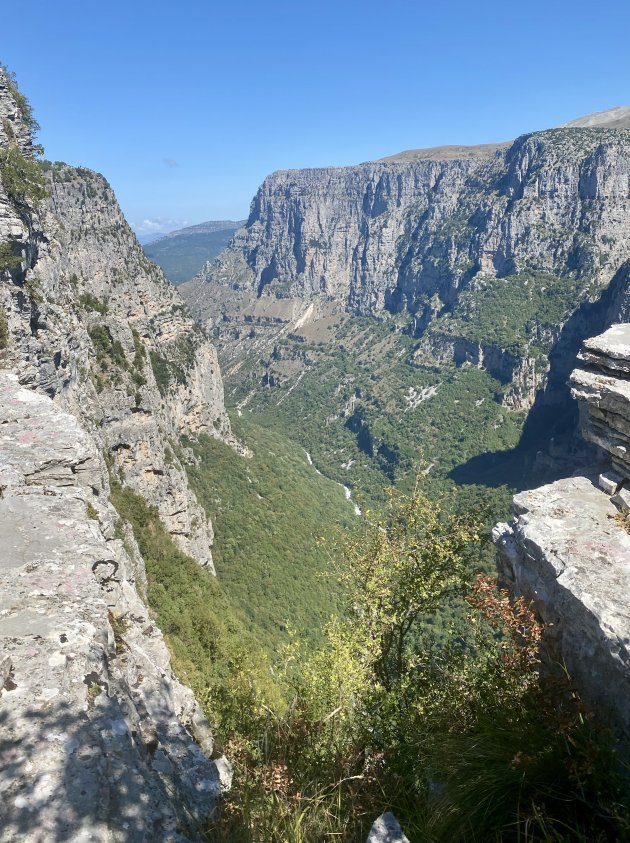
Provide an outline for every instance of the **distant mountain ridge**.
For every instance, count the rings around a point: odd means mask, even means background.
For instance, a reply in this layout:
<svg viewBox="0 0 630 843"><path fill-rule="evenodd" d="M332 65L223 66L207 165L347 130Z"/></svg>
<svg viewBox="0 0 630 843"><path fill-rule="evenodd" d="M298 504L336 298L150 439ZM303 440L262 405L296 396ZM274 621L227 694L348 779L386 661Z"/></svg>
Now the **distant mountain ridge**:
<svg viewBox="0 0 630 843"><path fill-rule="evenodd" d="M146 255L160 266L169 280L176 285L192 278L207 261L212 261L228 244L236 230L244 225L246 221L219 220L221 221L208 221L173 231L163 235L149 243L142 243Z"/></svg>
<svg viewBox="0 0 630 843"><path fill-rule="evenodd" d="M409 149L377 160L376 163L387 162L399 162L428 159L435 160L463 160L480 159L491 156L510 147L512 141L471 145L446 145L428 148ZM630 129L630 105L614 107L610 109L591 113L559 125L553 128L595 128Z"/></svg>

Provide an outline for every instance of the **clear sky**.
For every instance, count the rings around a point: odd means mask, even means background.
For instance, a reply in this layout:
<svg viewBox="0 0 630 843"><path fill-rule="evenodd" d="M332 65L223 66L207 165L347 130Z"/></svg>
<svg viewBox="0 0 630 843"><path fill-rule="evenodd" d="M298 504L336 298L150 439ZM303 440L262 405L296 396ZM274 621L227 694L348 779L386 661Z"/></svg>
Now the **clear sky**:
<svg viewBox="0 0 630 843"><path fill-rule="evenodd" d="M252 195L266 174L277 169L358 163L415 147L505 140L532 129L549 127L589 112L630 103L630 66L629 62L630 2L625 0L590 2L558 0L476 0L426 3L421 0L292 0L244 0L240 2L119 0L33 0L3 3L0 60L11 68L35 108L47 157L99 170L111 181L129 221L140 231L166 230L210 219L238 219L247 215Z"/></svg>

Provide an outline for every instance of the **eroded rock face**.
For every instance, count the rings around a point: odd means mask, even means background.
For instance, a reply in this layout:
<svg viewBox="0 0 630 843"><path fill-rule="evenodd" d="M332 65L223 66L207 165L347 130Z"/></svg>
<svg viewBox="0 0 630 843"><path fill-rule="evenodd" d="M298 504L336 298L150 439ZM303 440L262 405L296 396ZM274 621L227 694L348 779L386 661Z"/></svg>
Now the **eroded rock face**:
<svg viewBox="0 0 630 843"><path fill-rule="evenodd" d="M222 785L230 781L226 761L211 762L212 740L208 726L193 696L171 673L168 650L138 593L147 580L139 554L130 555L114 530L116 515L107 498L107 473L95 442L74 417L56 406L51 399L20 386L16 375L0 372L0 743L0 839L1 843L52 841L181 841L197 838L199 826L213 810Z"/></svg>
<svg viewBox="0 0 630 843"><path fill-rule="evenodd" d="M510 409L529 410L548 383L549 361L564 333L574 332L579 346L579 319L571 321L581 306L597 300L630 256L630 131L624 128L563 128L523 136L511 144L474 148L436 149L352 167L281 171L266 178L254 199L247 224L235 236L229 248L181 290L197 317L215 328L228 359L235 345L253 345L247 337L248 324L255 323L257 335L268 329L260 314L274 314L279 304L322 301L332 299L353 314L409 318L408 328L420 340L414 360L420 366L475 364L508 384L503 401ZM523 314L525 330L518 343L492 341L489 336L474 336L475 312L467 314L468 326L447 318L455 311L463 293L469 290L471 303L490 281L530 272L547 274L549 285L569 279L575 291L565 312L532 320Z"/></svg>
<svg viewBox="0 0 630 843"><path fill-rule="evenodd" d="M606 716L627 743L630 739L630 534L617 517L620 511L630 510L630 460L630 323L611 326L603 335L587 340L580 355L582 366L571 375L572 394L581 404L582 432L586 439L602 447L603 461L599 471L592 476L575 476L514 497L514 521L496 526L493 534L503 575L513 592L532 600L547 626L552 659L564 660L584 699L601 715Z"/></svg>
<svg viewBox="0 0 630 843"><path fill-rule="evenodd" d="M569 478L514 497L514 521L496 526L493 536L498 549L502 572L514 593L533 601L547 627L552 647L552 657L563 659L586 701L614 721L626 737L630 737L630 604L630 535L614 520L617 510L607 494L598 488L597 476Z"/></svg>
<svg viewBox="0 0 630 843"><path fill-rule="evenodd" d="M193 322L182 300L157 267L147 260L122 214L113 193L103 177L88 170L57 164L46 167L50 198L38 210L18 208L0 185L0 242L11 242L23 255L22 268L0 271L0 305L7 320L10 340L4 359L24 383L54 397L55 401L78 417L100 447L112 456L112 469L123 482L156 506L165 525L182 550L211 568L212 527L188 485L182 461L186 456L179 446L180 436L204 433L233 442L223 403L223 388L215 349ZM0 149L17 137L23 154L31 155L30 139L5 78L0 73L0 118Z"/></svg>
<svg viewBox="0 0 630 843"><path fill-rule="evenodd" d="M587 340L579 357L584 367L574 371L571 377L572 394L579 401L582 408L582 431L585 438L598 445L611 457L613 466L626 480L630 480L630 324L622 324L613 326L600 336Z"/></svg>

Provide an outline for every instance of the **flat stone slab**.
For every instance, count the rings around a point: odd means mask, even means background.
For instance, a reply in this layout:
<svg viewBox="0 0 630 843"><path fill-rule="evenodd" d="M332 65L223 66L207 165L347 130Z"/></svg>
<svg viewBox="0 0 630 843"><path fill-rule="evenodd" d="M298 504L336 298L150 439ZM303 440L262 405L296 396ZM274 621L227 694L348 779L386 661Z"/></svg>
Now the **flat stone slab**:
<svg viewBox="0 0 630 843"><path fill-rule="evenodd" d="M498 525L493 534L504 573L514 591L533 600L544 621L548 623L552 642L577 682L586 700L597 708L608 712L616 723L630 738L630 536L615 520L618 511L607 495L596 486L596 479L579 477L566 479L514 497L515 519L509 524Z"/></svg>
<svg viewBox="0 0 630 843"><path fill-rule="evenodd" d="M103 486L97 501L90 488L101 476L95 445L74 417L57 408L50 399L22 388L12 374L0 373L0 843L88 843L181 843L196 836L194 824L203 822L215 805L221 786L219 771L178 719L188 708L190 721L198 722L200 738L207 737L207 725L193 698L171 675L168 651L130 580L130 562L120 541L107 541L97 521L88 517L87 501L105 507ZM124 618L113 629L113 612L121 610Z"/></svg>
<svg viewBox="0 0 630 843"><path fill-rule="evenodd" d="M611 327L600 335L585 340L579 358L588 363L604 368L621 375L630 375L630 323L620 323Z"/></svg>

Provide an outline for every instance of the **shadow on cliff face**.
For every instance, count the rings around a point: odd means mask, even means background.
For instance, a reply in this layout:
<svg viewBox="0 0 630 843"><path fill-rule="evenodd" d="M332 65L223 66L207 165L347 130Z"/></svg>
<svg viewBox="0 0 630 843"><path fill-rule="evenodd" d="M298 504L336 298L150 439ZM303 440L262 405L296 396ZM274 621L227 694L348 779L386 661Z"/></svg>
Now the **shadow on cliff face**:
<svg viewBox="0 0 630 843"><path fill-rule="evenodd" d="M118 699L109 696L95 674L87 676L89 713L80 709L74 700L52 701L22 706L17 698L13 707L11 692L4 694L0 711L0 784L2 791L0 806L0 842L5 843L77 843L119 840L128 843L146 843L168 839L182 842L197 838L189 833L198 823L178 820L173 803L173 769L154 732L148 737L131 730ZM165 773L166 781L158 776Z"/></svg>
<svg viewBox="0 0 630 843"><path fill-rule="evenodd" d="M506 451L490 452L476 456L452 470L448 476L460 485L477 484L493 487L505 485L517 491L548 483L571 475L581 467L598 461L598 450L581 439L578 422L579 416L577 404L570 396L569 377L577 362L577 354L586 338L598 335L613 323L629 320L630 316L630 296L627 291L630 280L630 262L626 262L617 272L609 285L597 301L583 303L565 323L558 341L549 355L550 366L547 385L544 391L539 392L525 422L519 443L516 448Z"/></svg>

